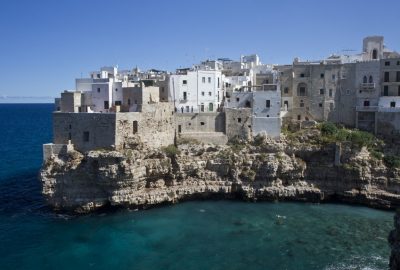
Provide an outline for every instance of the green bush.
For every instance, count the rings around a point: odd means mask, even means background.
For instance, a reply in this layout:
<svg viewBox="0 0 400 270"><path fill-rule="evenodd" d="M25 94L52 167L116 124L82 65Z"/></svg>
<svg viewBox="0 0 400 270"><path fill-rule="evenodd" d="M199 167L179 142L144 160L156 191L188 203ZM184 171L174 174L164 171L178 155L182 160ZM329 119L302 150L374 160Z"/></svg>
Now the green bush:
<svg viewBox="0 0 400 270"><path fill-rule="evenodd" d="M165 152L168 157L172 157L177 155L181 152L180 151L176 146L171 144L171 145L162 148L164 152Z"/></svg>
<svg viewBox="0 0 400 270"><path fill-rule="evenodd" d="M338 129L335 124L334 124L330 122L325 122L321 124L320 128L323 135L335 135L337 133Z"/></svg>
<svg viewBox="0 0 400 270"><path fill-rule="evenodd" d="M359 147L367 146L365 147L367 147L372 145L374 141L374 135L368 132L355 130L357 131L355 131L351 132L350 139L351 142L355 145Z"/></svg>
<svg viewBox="0 0 400 270"><path fill-rule="evenodd" d="M371 157L372 157L377 160L381 160L383 157L383 153L379 151L375 150L370 150L370 153Z"/></svg>
<svg viewBox="0 0 400 270"><path fill-rule="evenodd" d="M383 158L383 159L386 166L390 168L400 168L400 158L399 156L389 155L388 155Z"/></svg>

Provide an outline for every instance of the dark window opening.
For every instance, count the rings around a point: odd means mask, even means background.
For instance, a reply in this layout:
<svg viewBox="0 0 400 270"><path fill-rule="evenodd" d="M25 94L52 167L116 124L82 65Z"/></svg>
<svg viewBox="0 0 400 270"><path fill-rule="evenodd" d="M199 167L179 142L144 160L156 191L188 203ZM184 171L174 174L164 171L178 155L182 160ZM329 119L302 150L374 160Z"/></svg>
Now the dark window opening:
<svg viewBox="0 0 400 270"><path fill-rule="evenodd" d="M320 76L320 78L324 78L324 73L321 73Z"/></svg>
<svg viewBox="0 0 400 270"><path fill-rule="evenodd" d="M266 107L268 108L272 107L271 106L270 100L266 100Z"/></svg>
<svg viewBox="0 0 400 270"><path fill-rule="evenodd" d="M182 83L184 85L188 84L187 83L187 80L183 80Z"/></svg>
<svg viewBox="0 0 400 270"><path fill-rule="evenodd" d="M161 87L161 91L164 92L164 87Z"/></svg>
<svg viewBox="0 0 400 270"><path fill-rule="evenodd" d="M396 108L396 102L390 102L390 107L394 108L395 106Z"/></svg>
<svg viewBox="0 0 400 270"><path fill-rule="evenodd" d="M320 89L320 95L324 95L324 89Z"/></svg>
<svg viewBox="0 0 400 270"><path fill-rule="evenodd" d="M68 140L71 140L72 138L72 136L70 132L69 132L68 136Z"/></svg>
<svg viewBox="0 0 400 270"><path fill-rule="evenodd" d="M109 109L109 102L108 101L104 101L104 109Z"/></svg>
<svg viewBox="0 0 400 270"><path fill-rule="evenodd" d="M99 88L97 88L97 92L100 93L101 89Z"/></svg>
<svg viewBox="0 0 400 270"><path fill-rule="evenodd" d="M240 100L240 98L236 98L236 101L239 102Z"/></svg>
<svg viewBox="0 0 400 270"><path fill-rule="evenodd" d="M369 83L373 83L373 78L370 74L369 79Z"/></svg>
<svg viewBox="0 0 400 270"><path fill-rule="evenodd" d="M389 82L389 72L385 72L384 75L384 82Z"/></svg>
<svg viewBox="0 0 400 270"><path fill-rule="evenodd" d="M69 128L70 129L72 129L72 125L70 123Z"/></svg>
<svg viewBox="0 0 400 270"><path fill-rule="evenodd" d="M115 106L121 106L121 101L115 101Z"/></svg>
<svg viewBox="0 0 400 270"><path fill-rule="evenodd" d="M389 89L387 88L389 88L386 84L384 87L384 91L383 96L389 96Z"/></svg>
<svg viewBox="0 0 400 270"><path fill-rule="evenodd" d="M400 82L400 71L397 71L396 74L396 82Z"/></svg>
<svg viewBox="0 0 400 270"><path fill-rule="evenodd" d="M372 59L377 59L378 55L377 57L377 51L375 48L372 53Z"/></svg>
<svg viewBox="0 0 400 270"><path fill-rule="evenodd" d="M288 101L284 101L284 106L287 110L289 108L289 104Z"/></svg>
<svg viewBox="0 0 400 270"><path fill-rule="evenodd" d="M304 73L302 73L301 72L300 77L304 78L302 77L305 77Z"/></svg>
<svg viewBox="0 0 400 270"><path fill-rule="evenodd" d="M178 125L178 133L181 133L182 131L182 126L180 125Z"/></svg>
<svg viewBox="0 0 400 270"><path fill-rule="evenodd" d="M136 134L138 131L138 121L133 121L133 134Z"/></svg>
<svg viewBox="0 0 400 270"><path fill-rule="evenodd" d="M287 87L284 88L284 93L287 94L289 93L289 88Z"/></svg>
<svg viewBox="0 0 400 270"><path fill-rule="evenodd" d="M237 118L238 123L241 123L241 118Z"/></svg>
<svg viewBox="0 0 400 270"><path fill-rule="evenodd" d="M363 83L367 83L367 76L364 76L363 79Z"/></svg>
<svg viewBox="0 0 400 270"><path fill-rule="evenodd" d="M131 100L129 98L127 102L128 102L128 105L131 105Z"/></svg>
<svg viewBox="0 0 400 270"><path fill-rule="evenodd" d="M187 100L187 92L183 92L183 99L186 100Z"/></svg>
<svg viewBox="0 0 400 270"><path fill-rule="evenodd" d="M203 126L205 125L205 122L200 122L200 125Z"/></svg>
<svg viewBox="0 0 400 270"><path fill-rule="evenodd" d="M116 88L115 90L117 93L118 89L118 88Z"/></svg>
<svg viewBox="0 0 400 270"><path fill-rule="evenodd" d="M89 142L89 132L88 131L84 131L83 134L83 141L85 142Z"/></svg>
<svg viewBox="0 0 400 270"><path fill-rule="evenodd" d="M333 90L331 89L329 89L329 97L332 97L333 95Z"/></svg>
<svg viewBox="0 0 400 270"><path fill-rule="evenodd" d="M319 103L319 107L322 107L324 105L321 103Z"/></svg>
<svg viewBox="0 0 400 270"><path fill-rule="evenodd" d="M385 66L390 66L390 61L386 61L385 64Z"/></svg>
<svg viewBox="0 0 400 270"><path fill-rule="evenodd" d="M297 118L297 120L301 120L301 115L298 115Z"/></svg>
<svg viewBox="0 0 400 270"><path fill-rule="evenodd" d="M398 96L400 96L400 86L398 86Z"/></svg>
<svg viewBox="0 0 400 270"><path fill-rule="evenodd" d="M370 102L367 100L365 101L364 102L364 107L369 107L370 106Z"/></svg>
<svg viewBox="0 0 400 270"><path fill-rule="evenodd" d="M246 101L245 107L251 108L251 102L250 101Z"/></svg>

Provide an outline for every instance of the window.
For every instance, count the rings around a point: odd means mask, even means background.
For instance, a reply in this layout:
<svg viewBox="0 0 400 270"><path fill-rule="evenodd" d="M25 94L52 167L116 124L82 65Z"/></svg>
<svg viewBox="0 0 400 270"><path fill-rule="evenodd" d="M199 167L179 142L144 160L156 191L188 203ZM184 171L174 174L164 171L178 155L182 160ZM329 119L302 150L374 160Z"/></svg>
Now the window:
<svg viewBox="0 0 400 270"><path fill-rule="evenodd" d="M212 92L209 92L209 96L213 95L212 94Z"/></svg>
<svg viewBox="0 0 400 270"><path fill-rule="evenodd" d="M68 140L71 140L72 138L71 132L69 132L68 136Z"/></svg>
<svg viewBox="0 0 400 270"><path fill-rule="evenodd" d="M212 112L213 110L213 103L209 103L209 111Z"/></svg>
<svg viewBox="0 0 400 270"><path fill-rule="evenodd" d="M297 120L301 120L301 115L297 115Z"/></svg>
<svg viewBox="0 0 400 270"><path fill-rule="evenodd" d="M366 75L365 77L364 75L363 79L363 83L367 83L367 79L368 80Z"/></svg>
<svg viewBox="0 0 400 270"><path fill-rule="evenodd" d="M100 93L101 89L99 88L97 88L97 92Z"/></svg>
<svg viewBox="0 0 400 270"><path fill-rule="evenodd" d="M329 97L332 97L333 95L333 90L331 89L329 89Z"/></svg>
<svg viewBox="0 0 400 270"><path fill-rule="evenodd" d="M241 123L241 118L237 118L238 123Z"/></svg>
<svg viewBox="0 0 400 270"><path fill-rule="evenodd" d="M289 88L287 87L284 88L284 93L287 94L289 93Z"/></svg>
<svg viewBox="0 0 400 270"><path fill-rule="evenodd" d="M324 73L321 73L320 76L320 78L324 78Z"/></svg>
<svg viewBox="0 0 400 270"><path fill-rule="evenodd" d="M385 85L384 88L383 96L389 96L389 89L388 85Z"/></svg>
<svg viewBox="0 0 400 270"><path fill-rule="evenodd" d="M97 73L97 78L101 78L99 73L98 75Z"/></svg>
<svg viewBox="0 0 400 270"><path fill-rule="evenodd" d="M324 95L324 89L320 89L320 95Z"/></svg>
<svg viewBox="0 0 400 270"><path fill-rule="evenodd" d="M400 84L398 87L398 96L400 96Z"/></svg>
<svg viewBox="0 0 400 270"><path fill-rule="evenodd" d="M138 131L138 121L133 121L133 130L132 128L133 134L136 134Z"/></svg>
<svg viewBox="0 0 400 270"><path fill-rule="evenodd" d="M202 77L202 83L205 83L205 77Z"/></svg>
<svg viewBox="0 0 400 270"><path fill-rule="evenodd" d="M201 92L201 95L204 96L205 94L205 92Z"/></svg>
<svg viewBox="0 0 400 270"><path fill-rule="evenodd" d="M190 111L190 107L188 106L186 106L186 112L189 112Z"/></svg>
<svg viewBox="0 0 400 270"><path fill-rule="evenodd" d="M183 92L183 100L187 100L187 92Z"/></svg>
<svg viewBox="0 0 400 270"><path fill-rule="evenodd" d="M385 61L385 66L390 66L390 61Z"/></svg>
<svg viewBox="0 0 400 270"><path fill-rule="evenodd" d="M240 100L241 99L237 97L236 100L236 102L239 102Z"/></svg>
<svg viewBox="0 0 400 270"><path fill-rule="evenodd" d="M251 108L251 102L250 101L246 101L245 106L245 107L250 108Z"/></svg>
<svg viewBox="0 0 400 270"><path fill-rule="evenodd" d="M394 108L395 106L396 108L396 102L392 102L394 101L390 102L390 107Z"/></svg>
<svg viewBox="0 0 400 270"><path fill-rule="evenodd" d="M201 109L200 107L202 113L203 111L204 113L204 104L201 104Z"/></svg>
<svg viewBox="0 0 400 270"><path fill-rule="evenodd" d="M304 103L302 99L300 102L300 107L303 108L304 107Z"/></svg>
<svg viewBox="0 0 400 270"><path fill-rule="evenodd" d="M287 110L289 108L289 104L288 101L284 101L284 108Z"/></svg>
<svg viewBox="0 0 400 270"><path fill-rule="evenodd" d="M304 78L302 77L305 77L304 73L302 73L301 72L300 77Z"/></svg>
<svg viewBox="0 0 400 270"><path fill-rule="evenodd" d="M349 89L346 90L346 95L350 95L350 93L351 93Z"/></svg>
<svg viewBox="0 0 400 270"><path fill-rule="evenodd" d="M109 101L104 101L104 109L109 109Z"/></svg>
<svg viewBox="0 0 400 270"><path fill-rule="evenodd" d="M370 106L370 102L367 100L365 100L364 103L364 107L369 107Z"/></svg>
<svg viewBox="0 0 400 270"><path fill-rule="evenodd" d="M187 85L187 80L183 80L182 83L183 85Z"/></svg>
<svg viewBox="0 0 400 270"><path fill-rule="evenodd" d="M330 105L330 111L333 111L334 107L334 104L332 103L328 104Z"/></svg>
<svg viewBox="0 0 400 270"><path fill-rule="evenodd" d="M161 87L161 92L164 92L164 87Z"/></svg>
<svg viewBox="0 0 400 270"><path fill-rule="evenodd" d="M131 100L129 99L127 101L129 107L131 104Z"/></svg>
<svg viewBox="0 0 400 270"><path fill-rule="evenodd" d="M72 125L70 123L69 128L70 129L72 129Z"/></svg>
<svg viewBox="0 0 400 270"><path fill-rule="evenodd" d="M89 142L89 132L88 131L84 131L83 134L83 141L85 142Z"/></svg>
<svg viewBox="0 0 400 270"><path fill-rule="evenodd" d="M270 100L266 100L266 107L268 108L272 107L271 106Z"/></svg>
<svg viewBox="0 0 400 270"><path fill-rule="evenodd" d="M304 83L300 83L298 86L297 91L297 95L300 96L306 96L307 89L307 85Z"/></svg>
<svg viewBox="0 0 400 270"><path fill-rule="evenodd" d="M385 72L384 75L384 82L389 82L389 72Z"/></svg>
<svg viewBox="0 0 400 270"><path fill-rule="evenodd" d="M204 126L205 124L205 122L200 122L201 126Z"/></svg>
<svg viewBox="0 0 400 270"><path fill-rule="evenodd" d="M117 93L118 89L118 88L116 88L115 90Z"/></svg>
<svg viewBox="0 0 400 270"><path fill-rule="evenodd" d="M335 80L336 79L336 75L334 74L332 74L332 80Z"/></svg>
<svg viewBox="0 0 400 270"><path fill-rule="evenodd" d="M377 51L375 48L372 52L372 59L374 59L374 60L378 58L377 55Z"/></svg>
<svg viewBox="0 0 400 270"><path fill-rule="evenodd" d="M115 106L121 106L121 101L115 101Z"/></svg>
<svg viewBox="0 0 400 270"><path fill-rule="evenodd" d="M373 83L373 78L371 74L369 77L369 83Z"/></svg>
<svg viewBox="0 0 400 270"><path fill-rule="evenodd" d="M211 77L208 77L208 83L211 83Z"/></svg>
<svg viewBox="0 0 400 270"><path fill-rule="evenodd" d="M319 107L322 107L324 105L321 103L319 103Z"/></svg>
<svg viewBox="0 0 400 270"><path fill-rule="evenodd" d="M217 87L218 88L220 88L220 78L218 76Z"/></svg>
<svg viewBox="0 0 400 270"><path fill-rule="evenodd" d="M396 82L400 82L400 71L397 71L396 74Z"/></svg>
<svg viewBox="0 0 400 270"><path fill-rule="evenodd" d="M397 61L397 65L400 65L400 61Z"/></svg>

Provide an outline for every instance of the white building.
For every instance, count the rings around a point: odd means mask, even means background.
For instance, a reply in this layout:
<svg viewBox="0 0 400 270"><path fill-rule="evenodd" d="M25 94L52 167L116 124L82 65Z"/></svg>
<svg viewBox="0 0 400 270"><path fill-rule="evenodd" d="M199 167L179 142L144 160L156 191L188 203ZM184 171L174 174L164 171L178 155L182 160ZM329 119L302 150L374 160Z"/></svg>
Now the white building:
<svg viewBox="0 0 400 270"><path fill-rule="evenodd" d="M218 70L182 69L177 71L177 73L170 76L169 87L174 105L177 112L185 113L214 112L218 110L222 101L224 94L222 80L222 73Z"/></svg>

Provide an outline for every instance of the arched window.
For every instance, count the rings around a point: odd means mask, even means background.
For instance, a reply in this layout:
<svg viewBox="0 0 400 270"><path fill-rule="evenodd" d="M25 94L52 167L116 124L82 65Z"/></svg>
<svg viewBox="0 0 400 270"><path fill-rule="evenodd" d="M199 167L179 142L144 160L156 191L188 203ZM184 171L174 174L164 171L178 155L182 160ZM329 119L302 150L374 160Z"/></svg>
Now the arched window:
<svg viewBox="0 0 400 270"><path fill-rule="evenodd" d="M299 83L297 89L297 96L307 96L307 85L304 83Z"/></svg>
<svg viewBox="0 0 400 270"><path fill-rule="evenodd" d="M375 48L372 52L372 59L377 59L378 58L377 54L377 50Z"/></svg>
<svg viewBox="0 0 400 270"><path fill-rule="evenodd" d="M371 74L369 77L369 83L373 83L373 78Z"/></svg>
<svg viewBox="0 0 400 270"><path fill-rule="evenodd" d="M367 83L367 76L364 76L363 79L363 83Z"/></svg>

